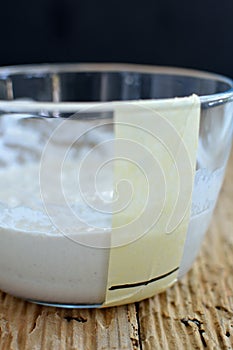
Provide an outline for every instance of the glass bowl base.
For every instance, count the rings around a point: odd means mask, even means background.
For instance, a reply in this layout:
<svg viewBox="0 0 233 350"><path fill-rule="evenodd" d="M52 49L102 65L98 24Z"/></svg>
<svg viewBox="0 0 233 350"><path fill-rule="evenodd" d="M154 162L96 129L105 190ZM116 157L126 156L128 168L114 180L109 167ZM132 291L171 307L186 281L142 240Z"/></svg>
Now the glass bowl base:
<svg viewBox="0 0 233 350"><path fill-rule="evenodd" d="M101 304L70 304L60 303L46 302L30 299L26 299L24 300L35 304L46 306L62 308L73 309L75 309L95 308L99 308L103 305Z"/></svg>

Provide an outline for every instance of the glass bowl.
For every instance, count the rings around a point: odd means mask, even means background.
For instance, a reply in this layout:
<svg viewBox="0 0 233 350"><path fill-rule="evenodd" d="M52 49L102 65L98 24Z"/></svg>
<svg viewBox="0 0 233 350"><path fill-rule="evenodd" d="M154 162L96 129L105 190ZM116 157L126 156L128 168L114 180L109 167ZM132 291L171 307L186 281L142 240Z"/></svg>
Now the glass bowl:
<svg viewBox="0 0 233 350"><path fill-rule="evenodd" d="M102 205L111 202L113 189L113 170L111 166L105 167L100 177L98 192L92 185L93 175L97 177L99 169L96 164L108 163L114 156L114 147L111 143L95 156L90 163L84 164L82 173L83 189L78 188L76 168L90 152L113 137L113 100L118 107L130 101L147 101L172 99L197 94L200 98L201 112L195 176L193 188L191 214L178 275L179 279L189 270L199 251L202 240L210 222L223 180L226 166L231 148L233 124L232 119L233 82L228 78L215 74L185 69L121 64L56 64L48 65L5 67L0 69L0 256L0 288L4 291L19 297L42 304L69 307L101 307L105 300L108 272L112 213ZM57 159L62 159L62 174L57 165ZM76 235L76 239L71 238L74 231ZM79 216L79 225L76 219L77 212ZM65 120L65 127L60 127ZM62 191L56 192L58 186Z"/></svg>

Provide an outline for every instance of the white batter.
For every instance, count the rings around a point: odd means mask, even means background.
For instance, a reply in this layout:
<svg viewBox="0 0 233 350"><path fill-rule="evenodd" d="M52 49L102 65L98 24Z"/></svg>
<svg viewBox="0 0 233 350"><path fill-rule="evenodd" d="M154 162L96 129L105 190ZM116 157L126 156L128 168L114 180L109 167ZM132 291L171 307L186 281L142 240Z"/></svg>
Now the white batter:
<svg viewBox="0 0 233 350"><path fill-rule="evenodd" d="M41 200L39 172L39 164L33 161L33 157L43 149L45 143L40 142L42 134L46 137L40 130L40 121L38 121L37 133L30 132L30 127L23 128L24 136L19 131L19 126L6 124L8 138L2 140L1 149L7 151L1 153L0 162L4 164L0 171L0 289L20 297L45 302L75 304L96 304L104 302L108 265L109 249L99 247L108 245L110 237L112 219L111 214L98 212L90 206L98 207L99 201L98 194L88 190L89 177L88 172L83 184L88 204L83 199L77 186L77 156L75 163L68 159L63 166L62 184L68 205L73 211L65 211L64 204L55 190L56 184L53 171L55 159L51 157L51 169L47 169L46 187L49 191L46 198L46 203L54 217L49 218ZM211 174L204 170L197 170L196 175L193 197L192 214L179 273L180 277L189 269L199 250L203 236L209 224L223 178L224 172L220 169ZM108 202L113 197L112 184L112 166L105 168L105 173L98 183L99 194ZM72 230L71 239L62 234L54 223L59 222L59 217L69 221L69 226ZM17 150L18 145L22 148L25 138L31 138L25 142L25 148L31 147L23 153L30 159L24 166L17 157L23 152ZM80 157L93 147L92 137L79 152ZM97 132L95 142L109 137L109 130L105 129L105 136ZM108 149L105 155L101 154L97 155L98 160L105 160L114 150ZM86 236L87 245L80 244L76 242L83 242ZM87 246L90 242L99 248ZM62 143L66 144L66 135ZM71 153L76 153L75 147ZM2 118L2 123L7 122Z"/></svg>

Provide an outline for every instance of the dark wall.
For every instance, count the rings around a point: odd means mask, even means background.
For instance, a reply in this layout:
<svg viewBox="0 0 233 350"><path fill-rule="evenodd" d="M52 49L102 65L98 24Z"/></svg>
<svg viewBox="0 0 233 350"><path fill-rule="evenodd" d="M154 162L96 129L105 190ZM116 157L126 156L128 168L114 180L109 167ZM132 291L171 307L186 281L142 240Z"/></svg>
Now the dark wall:
<svg viewBox="0 0 233 350"><path fill-rule="evenodd" d="M46 62L127 62L192 67L221 73L233 77L233 0L197 0L193 1L163 0L124 1L104 0L24 0L16 1L9 1L1 4L0 23L0 65Z"/></svg>

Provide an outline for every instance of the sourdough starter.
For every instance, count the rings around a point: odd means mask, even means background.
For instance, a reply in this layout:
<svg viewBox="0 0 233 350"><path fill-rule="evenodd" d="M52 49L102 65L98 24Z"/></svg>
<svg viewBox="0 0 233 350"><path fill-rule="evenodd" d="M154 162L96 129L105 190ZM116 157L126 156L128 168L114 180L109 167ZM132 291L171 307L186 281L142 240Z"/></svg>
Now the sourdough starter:
<svg viewBox="0 0 233 350"><path fill-rule="evenodd" d="M112 167L105 168L105 175L100 180L98 193L88 193L88 185L89 178L87 174L83 188L87 190L87 194L84 199L79 189L73 186L77 183L77 165L80 159L70 157L63 165L62 172L62 184L69 211L67 215L68 225L75 228L72 234L67 235L56 226L56 218L62 217L66 211L64 207L64 201L60 202L56 195L54 176L52 169L55 155L51 159L51 169L47 169L46 187L49 191L47 200L54 217L48 216L46 208L41 197L40 175L40 164L38 160L46 142L41 142L40 121L37 130L32 132L36 128L30 129L30 123L19 132L20 127L8 118L2 118L1 123L6 123L7 132L1 146L2 151L0 161L3 165L0 171L0 288L9 293L24 298L45 302L71 304L99 304L104 302L108 267L109 250L105 248L108 244L110 237L112 221L112 215L106 212L96 211L100 195L108 201L112 199ZM224 173L223 169L217 169L213 174L204 169L196 170L192 204L192 212L179 273L180 277L190 268L199 250L205 232L208 227L222 181ZM105 132L97 130L95 142L109 138L111 132L105 128ZM85 142L83 147L78 147L80 157L93 147L93 142ZM106 155L98 154L96 158L106 160ZM20 161L19 156L25 147L24 158ZM86 245L83 238L88 236ZM113 150L108 149L108 157Z"/></svg>

